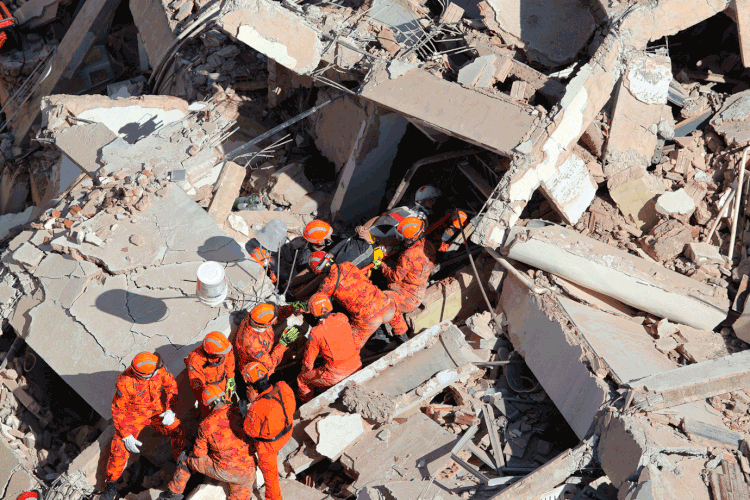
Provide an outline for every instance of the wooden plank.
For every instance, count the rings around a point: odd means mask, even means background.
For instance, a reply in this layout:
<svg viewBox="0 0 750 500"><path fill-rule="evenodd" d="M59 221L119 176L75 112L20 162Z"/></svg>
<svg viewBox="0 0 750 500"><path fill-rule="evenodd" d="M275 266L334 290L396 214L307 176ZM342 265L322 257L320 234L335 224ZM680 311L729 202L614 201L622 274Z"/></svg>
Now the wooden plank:
<svg viewBox="0 0 750 500"><path fill-rule="evenodd" d="M113 15L119 0L85 0L84 4L63 38L52 61L51 67L48 75L40 84L22 108L12 123L11 126L15 139L13 143L17 145L24 141L29 130L40 112L41 99L45 96L52 94L55 87L63 75L69 68L71 63L86 40L95 40L108 24L98 19L102 13L106 16ZM82 61L85 57L75 58ZM93 33L93 39L89 33Z"/></svg>

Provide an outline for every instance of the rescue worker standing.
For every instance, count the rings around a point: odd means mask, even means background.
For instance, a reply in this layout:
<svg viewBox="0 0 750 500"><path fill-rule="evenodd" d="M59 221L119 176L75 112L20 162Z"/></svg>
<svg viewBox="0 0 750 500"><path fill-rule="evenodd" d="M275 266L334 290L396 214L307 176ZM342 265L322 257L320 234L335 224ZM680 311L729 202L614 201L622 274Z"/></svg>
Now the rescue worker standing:
<svg viewBox="0 0 750 500"><path fill-rule="evenodd" d="M406 334L408 329L403 313L415 310L423 301L430 275L434 267L435 257L435 250L433 244L424 240L425 221L415 217L410 217L403 220L397 228L397 233L405 248L400 255L395 270L383 262L381 269L384 277L391 282L386 292L397 311L390 323L393 329L393 334L403 342L407 340Z"/></svg>
<svg viewBox="0 0 750 500"><path fill-rule="evenodd" d="M333 307L328 297L319 293L312 296L308 302L309 310L319 323L311 329L305 353L302 362L303 369L297 378L298 394L301 401L305 402L311 399L313 392L311 387L329 388L359 370L362 366L358 347L355 343L352 331L348 318L342 313L332 313ZM319 353L325 358L325 365L314 370L314 363Z"/></svg>
<svg viewBox="0 0 750 500"><path fill-rule="evenodd" d="M207 385L215 385L222 391L226 393L229 400L235 392L235 358L231 343L222 333L213 331L206 335L201 345L194 349L185 359L188 372L190 386L194 394L204 416L209 415L210 409L202 404L202 394Z"/></svg>
<svg viewBox="0 0 750 500"><path fill-rule="evenodd" d="M174 378L163 365L161 359L157 354L145 352L136 355L130 366L118 376L115 394L112 405L112 413L115 429L115 434L112 440L110 457L107 464L105 489L100 499L105 500L114 500L117 494L116 482L124 470L130 453L140 453L139 448L142 444L137 438L142 429L147 426L171 438L173 455L176 460L185 447L184 428L172 409L177 406L177 385Z"/></svg>
<svg viewBox="0 0 750 500"><path fill-rule="evenodd" d="M192 473L197 472L226 483L230 486L228 500L251 500L256 466L251 445L242 427L242 418L238 406L231 404L229 396L216 385L208 385L201 394L201 404L210 409L210 414L201 422L191 456L184 457L178 464L177 469L166 491L159 496L157 500L182 500L183 492Z"/></svg>
<svg viewBox="0 0 750 500"><path fill-rule="evenodd" d="M269 373L273 373L281 360L289 344L297 339L299 331L296 327L287 328L282 334L278 344L274 345L275 336L273 326L277 323L278 309L275 304L263 303L254 307L248 315L242 320L235 339L235 344L240 370L250 363L256 361L263 363Z"/></svg>
<svg viewBox="0 0 750 500"><path fill-rule="evenodd" d="M281 381L276 384L271 384L268 377L269 373L261 363L252 363L243 369L243 376L245 380L257 395L255 399L251 401L244 423L245 431L255 445L259 468L263 475L265 483L265 500L282 500L277 460L277 454L290 439L293 427L293 416L296 410L296 404L293 391L285 382Z"/></svg>
<svg viewBox="0 0 750 500"><path fill-rule="evenodd" d="M364 272L349 262L335 263L332 255L324 252L315 252L310 256L309 265L313 272L325 274L325 278L319 289L319 293L329 298L333 297L349 312L355 344L359 350L382 323L391 321L395 312L395 308L388 297L383 292L370 282Z"/></svg>

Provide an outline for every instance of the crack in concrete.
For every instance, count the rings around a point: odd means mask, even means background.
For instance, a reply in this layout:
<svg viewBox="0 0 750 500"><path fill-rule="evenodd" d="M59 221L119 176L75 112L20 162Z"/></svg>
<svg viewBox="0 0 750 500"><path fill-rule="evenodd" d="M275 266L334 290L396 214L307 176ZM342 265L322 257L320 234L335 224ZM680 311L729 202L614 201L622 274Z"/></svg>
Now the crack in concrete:
<svg viewBox="0 0 750 500"><path fill-rule="evenodd" d="M86 333L88 333L102 350L104 355L113 359L114 359L124 368L125 366L122 361L122 358L108 352L106 348L100 342L96 335L90 331L88 329L84 323L76 318L71 312L56 301L52 300L55 305L60 307L72 320L80 325Z"/></svg>
<svg viewBox="0 0 750 500"><path fill-rule="evenodd" d="M0 498L6 498L6 494L9 486L15 475L15 474L23 469L22 465L18 464L12 469L10 473L7 481L0 492ZM11 451L14 455L15 457L15 453Z"/></svg>

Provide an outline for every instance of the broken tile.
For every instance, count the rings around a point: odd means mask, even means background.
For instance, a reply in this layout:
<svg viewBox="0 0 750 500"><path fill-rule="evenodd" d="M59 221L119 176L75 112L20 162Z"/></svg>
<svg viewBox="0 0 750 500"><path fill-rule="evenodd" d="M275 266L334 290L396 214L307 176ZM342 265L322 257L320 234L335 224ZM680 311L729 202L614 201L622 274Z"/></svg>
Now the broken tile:
<svg viewBox="0 0 750 500"><path fill-rule="evenodd" d="M12 257L15 262L30 268L37 266L44 256L44 253L30 243L26 242L13 252Z"/></svg>

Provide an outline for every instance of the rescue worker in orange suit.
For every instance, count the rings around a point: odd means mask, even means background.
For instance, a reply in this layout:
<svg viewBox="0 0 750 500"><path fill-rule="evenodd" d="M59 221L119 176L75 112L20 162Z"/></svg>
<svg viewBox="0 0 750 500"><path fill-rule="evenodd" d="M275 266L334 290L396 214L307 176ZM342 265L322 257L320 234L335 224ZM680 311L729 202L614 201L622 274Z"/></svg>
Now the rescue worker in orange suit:
<svg viewBox="0 0 750 500"><path fill-rule="evenodd" d="M274 345L275 336L273 326L277 323L278 315L278 309L275 304L263 303L254 307L248 315L242 320L235 339L235 347L239 364L241 371L248 364L255 361L263 363L269 373L273 373L281 360L289 344L295 341L300 333L296 327L287 328L283 333L278 343Z"/></svg>
<svg viewBox="0 0 750 500"><path fill-rule="evenodd" d="M395 270L384 263L381 267L382 275L391 282L386 293L398 311L390 322L394 334L400 341L404 342L409 339L406 335L408 327L403 314L414 310L422 303L435 260L435 250L433 244L424 240L425 221L415 217L410 217L403 220L397 228L397 233L405 248L400 255Z"/></svg>
<svg viewBox="0 0 750 500"><path fill-rule="evenodd" d="M253 363L245 367L243 374L244 379L257 396L251 402L244 423L245 432L254 443L257 456L258 466L263 474L265 485L265 500L282 500L280 488L277 458L277 454L290 439L293 426L293 416L296 409L296 404L294 394L291 388L283 381L273 384L269 381L269 373L261 363Z"/></svg>
<svg viewBox="0 0 750 500"><path fill-rule="evenodd" d="M301 401L305 402L312 398L313 392L311 387L327 388L332 386L359 370L362 366L358 347L354 341L352 330L348 318L342 313L332 313L333 307L329 298L319 293L312 296L308 302L309 311L318 320L318 324L311 329L305 353L302 362L303 369L297 378L298 394ZM319 352L325 360L324 366L314 369L314 363Z"/></svg>
<svg viewBox="0 0 750 500"><path fill-rule="evenodd" d="M172 451L176 460L185 447L185 437L184 428L172 409L176 408L178 391L176 381L163 365L160 356L154 353L144 352L135 356L130 366L118 376L115 394L112 405L112 413L115 429L115 434L112 440L111 451L106 470L105 490L100 500L114 500L117 494L116 482L121 475L125 467L130 453L140 453L139 448L142 444L137 438L142 429L147 426L171 438Z"/></svg>
<svg viewBox="0 0 750 500"><path fill-rule="evenodd" d="M208 385L215 385L227 394L229 400L235 392L236 387L234 378L235 370L235 358L231 343L222 333L213 331L206 335L201 345L193 350L185 359L188 372L190 386L196 398L198 404L204 416L209 415L210 409L202 404L201 394Z"/></svg>
<svg viewBox="0 0 750 500"><path fill-rule="evenodd" d="M272 283L276 284L278 280L276 275L272 269L274 261L270 252L262 247L258 246L250 252L250 257L260 265L263 267Z"/></svg>
<svg viewBox="0 0 750 500"><path fill-rule="evenodd" d="M438 252L447 252L451 250L451 246L458 236L462 235L462 230L468 225L468 217L466 213L460 210L453 210L448 220L445 228L441 235L441 240L438 248Z"/></svg>
<svg viewBox="0 0 750 500"><path fill-rule="evenodd" d="M183 492L192 473L197 472L228 484L229 490L228 500L251 500L256 467L252 444L243 430L243 420L238 406L232 404L229 396L216 385L207 385L201 395L201 404L210 409L210 413L200 424L191 455L183 454L166 492L159 495L158 500L182 500Z"/></svg>
<svg viewBox="0 0 750 500"><path fill-rule="evenodd" d="M378 328L381 324L391 321L395 312L395 308L388 297L379 289L371 283L364 272L349 262L335 263L332 255L324 252L315 252L310 256L309 265L313 272L325 274L325 278L318 292L330 298L334 298L349 312L355 343L358 349L362 348L369 338Z"/></svg>

